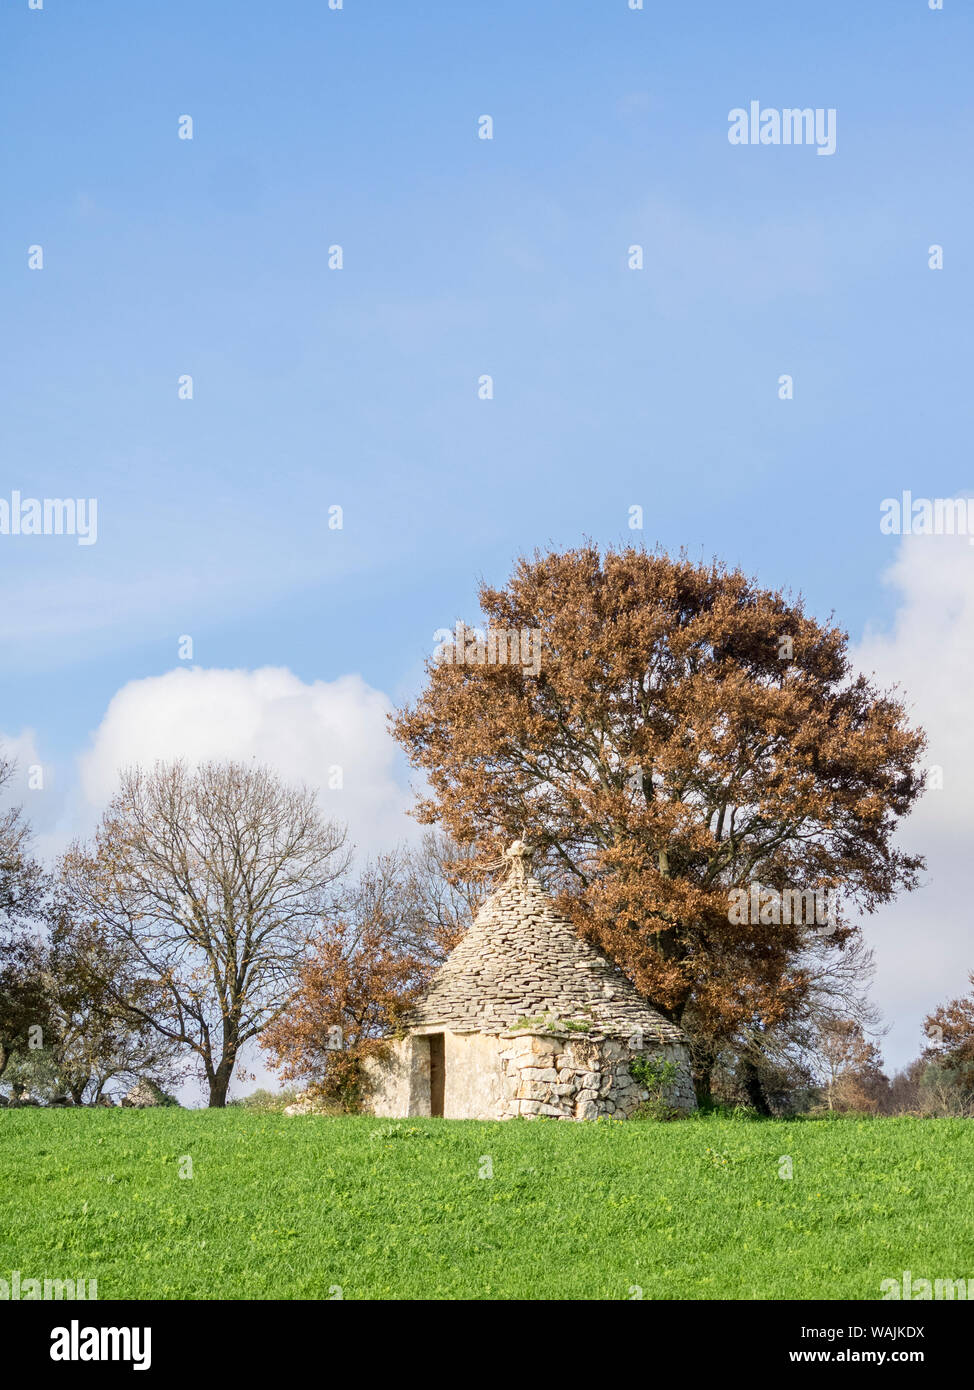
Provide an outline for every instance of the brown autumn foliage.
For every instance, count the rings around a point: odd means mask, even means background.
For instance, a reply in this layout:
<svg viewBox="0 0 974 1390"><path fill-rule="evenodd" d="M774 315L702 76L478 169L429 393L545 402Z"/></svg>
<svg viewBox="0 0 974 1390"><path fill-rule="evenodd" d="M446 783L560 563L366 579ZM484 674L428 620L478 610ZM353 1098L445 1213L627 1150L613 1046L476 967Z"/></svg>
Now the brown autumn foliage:
<svg viewBox="0 0 974 1390"><path fill-rule="evenodd" d="M356 1109L364 1087L362 1064L369 1056L383 1057L388 1049L384 1040L416 997L426 976L419 961L388 947L386 922L378 920L355 926L343 921L331 925L311 960L299 969L297 996L289 1009L261 1036L261 1043L284 1080L310 1082L310 1088L325 1098L338 1100L347 1111Z"/></svg>
<svg viewBox="0 0 974 1390"><path fill-rule="evenodd" d="M599 941L664 1012L679 1022L688 1014L709 1038L721 1038L755 1017L769 1027L799 1013L810 982L800 960L809 936L804 926L729 922L729 892L757 880L769 890L838 890L844 906L828 939L837 947L853 932L851 917L914 887L922 861L896 848L893 833L922 791L923 732L909 727L901 701L850 670L845 632L807 616L801 602L759 587L742 572L633 548L606 551L587 546L520 558L506 587L481 586L480 604L488 629L538 631L542 642L540 668L490 661L486 646L473 639L460 660L430 661L426 689L394 718L394 732L431 786L415 812L423 823L440 823L459 843L475 847L480 864L495 862L504 842L523 835L534 843L548 879L582 932Z"/></svg>
<svg viewBox="0 0 974 1390"><path fill-rule="evenodd" d="M969 977L972 988L969 994L939 1007L924 1020L924 1033L932 1042L924 1055L953 1071L964 1086L974 1090L974 971Z"/></svg>
<svg viewBox="0 0 974 1390"><path fill-rule="evenodd" d="M305 1082L311 1093L351 1111L358 1108L367 1086L363 1062L387 1054L387 1038L394 1033L435 969L461 937L480 899L480 892L457 879L450 866L455 861L463 865L464 852L441 835L427 834L418 848L382 854L366 866L356 883L343 894L335 919L329 922L312 956L298 973L295 998L285 1013L261 1035L261 1043L284 1080Z"/></svg>

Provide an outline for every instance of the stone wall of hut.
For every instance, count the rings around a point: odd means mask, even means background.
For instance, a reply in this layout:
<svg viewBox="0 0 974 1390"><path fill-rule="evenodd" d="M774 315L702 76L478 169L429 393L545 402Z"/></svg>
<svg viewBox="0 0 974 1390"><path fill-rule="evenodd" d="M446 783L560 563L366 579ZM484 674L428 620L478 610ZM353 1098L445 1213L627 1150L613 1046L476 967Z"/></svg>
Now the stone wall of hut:
<svg viewBox="0 0 974 1390"><path fill-rule="evenodd" d="M625 1039L571 1032L513 1030L497 1034L444 1031L445 1081L444 1118L500 1119L545 1116L562 1119L589 1120L601 1117L628 1118L650 1095L631 1070L636 1058L673 1062L676 1074L663 1099L676 1110L689 1111L696 1106L686 1045L647 1042L636 1049ZM389 1061L370 1066L371 1093L366 1107L375 1115L395 1117L430 1115L430 1071L428 1035L433 1029L394 1042Z"/></svg>

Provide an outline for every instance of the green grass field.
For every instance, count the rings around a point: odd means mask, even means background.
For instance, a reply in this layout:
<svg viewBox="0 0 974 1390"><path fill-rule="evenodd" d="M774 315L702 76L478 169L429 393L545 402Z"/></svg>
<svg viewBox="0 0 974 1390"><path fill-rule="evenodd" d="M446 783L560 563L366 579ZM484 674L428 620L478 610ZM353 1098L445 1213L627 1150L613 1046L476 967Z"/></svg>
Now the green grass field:
<svg viewBox="0 0 974 1390"><path fill-rule="evenodd" d="M329 1298L338 1286L344 1299L628 1299L747 1298L876 1299L886 1277L974 1277L974 1122L944 1119L757 1121L704 1117L669 1124L448 1121L294 1117L232 1109L224 1111L24 1110L0 1112L0 1278L97 1278L99 1299Z"/></svg>

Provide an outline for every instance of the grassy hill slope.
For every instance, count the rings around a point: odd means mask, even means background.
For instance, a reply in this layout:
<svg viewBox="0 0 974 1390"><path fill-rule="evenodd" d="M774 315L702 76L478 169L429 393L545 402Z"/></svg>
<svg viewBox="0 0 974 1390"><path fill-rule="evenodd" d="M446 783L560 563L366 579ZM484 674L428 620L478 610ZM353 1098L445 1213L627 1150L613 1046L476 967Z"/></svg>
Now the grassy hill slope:
<svg viewBox="0 0 974 1390"><path fill-rule="evenodd" d="M244 1111L43 1111L0 1111L0 1278L97 1278L99 1298L322 1298L617 1299L776 1298L876 1299L883 1279L910 1270L915 1278L974 1278L974 1123L965 1120L861 1119L756 1122L707 1116L671 1124L443 1121L289 1117Z"/></svg>

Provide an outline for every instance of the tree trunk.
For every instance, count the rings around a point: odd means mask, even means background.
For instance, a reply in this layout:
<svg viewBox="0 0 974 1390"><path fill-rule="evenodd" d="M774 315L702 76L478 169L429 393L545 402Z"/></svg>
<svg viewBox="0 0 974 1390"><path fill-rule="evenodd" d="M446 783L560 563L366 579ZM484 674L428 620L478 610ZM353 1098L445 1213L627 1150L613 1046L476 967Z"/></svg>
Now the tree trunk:
<svg viewBox="0 0 974 1390"><path fill-rule="evenodd" d="M738 1077L752 1108L760 1115L764 1117L770 1117L772 1113L763 1091L758 1070L753 1060L748 1057L743 1057L739 1065Z"/></svg>
<svg viewBox="0 0 974 1390"><path fill-rule="evenodd" d="M713 1103L712 1092L712 1080L714 1065L712 1059L697 1063L692 1069L692 1078L698 1106L702 1108L710 1107Z"/></svg>
<svg viewBox="0 0 974 1390"><path fill-rule="evenodd" d="M235 1054L228 1056L224 1056L216 1070L208 1075L209 1093L208 1104L210 1108L225 1108L227 1101L227 1096L235 1062Z"/></svg>
<svg viewBox="0 0 974 1390"><path fill-rule="evenodd" d="M692 1041L690 1050L691 1060L691 1073L698 1106L707 1108L713 1104L712 1092L713 1074L717 1059L717 1050L706 1043Z"/></svg>

